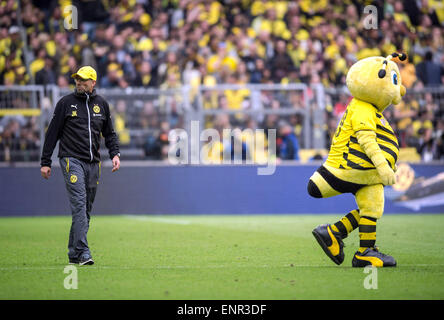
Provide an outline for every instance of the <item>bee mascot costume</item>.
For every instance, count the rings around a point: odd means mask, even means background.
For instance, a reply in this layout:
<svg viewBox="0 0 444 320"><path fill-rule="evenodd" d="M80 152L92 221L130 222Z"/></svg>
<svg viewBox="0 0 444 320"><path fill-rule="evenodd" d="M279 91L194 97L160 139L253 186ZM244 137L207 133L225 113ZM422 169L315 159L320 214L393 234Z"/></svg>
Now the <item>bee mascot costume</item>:
<svg viewBox="0 0 444 320"><path fill-rule="evenodd" d="M381 112L391 104L399 104L407 89L402 85L399 69L394 60L405 60L407 55L394 53L386 57L370 57L361 60L352 65L347 75L346 84L353 97L346 110L336 130L327 159L310 178L307 189L311 196L317 198L325 198L351 192L355 197L357 209L350 212L334 224L324 224L315 228L312 233L328 257L339 265L344 261L343 240L350 232L359 227L360 246L352 261L352 267L363 267L370 265L377 267L395 267L397 261L391 256L381 253L375 245L377 220L381 218L384 208L384 186L395 184L396 161L400 152L396 136Z"/></svg>

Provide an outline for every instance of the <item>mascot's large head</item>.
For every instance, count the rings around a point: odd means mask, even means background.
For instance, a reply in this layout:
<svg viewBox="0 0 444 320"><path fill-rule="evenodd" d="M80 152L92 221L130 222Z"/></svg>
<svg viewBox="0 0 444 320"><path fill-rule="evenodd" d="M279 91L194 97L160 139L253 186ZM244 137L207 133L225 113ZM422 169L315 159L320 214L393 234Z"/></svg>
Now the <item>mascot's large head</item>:
<svg viewBox="0 0 444 320"><path fill-rule="evenodd" d="M360 60L351 66L346 78L346 84L353 97L372 104L382 111L391 104L397 104L401 102L402 96L406 93L406 89L401 83L401 76L397 64L392 60L398 59L403 62L406 58L406 54L401 54L394 53L386 57L371 57Z"/></svg>

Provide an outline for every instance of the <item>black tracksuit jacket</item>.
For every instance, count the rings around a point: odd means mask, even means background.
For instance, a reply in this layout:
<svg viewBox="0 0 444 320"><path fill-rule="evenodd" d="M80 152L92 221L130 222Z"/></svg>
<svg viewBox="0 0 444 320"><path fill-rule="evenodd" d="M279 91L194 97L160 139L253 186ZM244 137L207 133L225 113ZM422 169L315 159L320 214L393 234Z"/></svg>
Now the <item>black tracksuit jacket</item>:
<svg viewBox="0 0 444 320"><path fill-rule="evenodd" d="M101 133L103 136L111 159L116 155L120 155L119 150L118 139L113 127L109 106L105 99L99 95L94 91L90 94L74 92L60 99L55 108L54 114L46 133L41 160L41 166L51 166L51 156L58 140L60 140L58 158L71 157L88 162L100 162L100 155L99 150Z"/></svg>

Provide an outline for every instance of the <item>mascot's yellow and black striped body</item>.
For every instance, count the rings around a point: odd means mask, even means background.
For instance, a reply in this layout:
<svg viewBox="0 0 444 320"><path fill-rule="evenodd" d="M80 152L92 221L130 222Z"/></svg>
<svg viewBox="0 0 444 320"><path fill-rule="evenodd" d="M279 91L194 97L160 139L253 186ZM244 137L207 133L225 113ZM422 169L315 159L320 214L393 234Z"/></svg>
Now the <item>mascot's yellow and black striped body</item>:
<svg viewBox="0 0 444 320"><path fill-rule="evenodd" d="M381 218L384 208L384 185L391 185L395 183L396 162L399 154L399 148L396 136L388 121L384 117L382 112L389 104L398 104L405 93L405 88L401 83L398 66L391 60L397 57L404 61L406 55L393 54L386 58L380 57L373 57L360 60L351 67L347 75L347 85L354 98L350 102L340 122L333 138L328 158L322 166L313 174L308 183L308 193L315 198L324 198L346 193L354 194L358 208L353 210L333 225L327 224L321 225L313 230L313 235L329 257L337 264L341 264L344 259L342 239L359 226L360 242L360 247L353 257L352 266L357 267L362 267L369 264L379 267L397 265L393 257L385 255L379 252L375 245L377 219Z"/></svg>
<svg viewBox="0 0 444 320"><path fill-rule="evenodd" d="M375 169L375 166L362 149L357 139L356 132L362 130L368 130L376 132L376 141L391 167L394 171L399 152L399 148L396 136L393 131L388 122L377 108L370 104L353 98L346 110L335 133L329 155L326 164L332 167L343 169L353 169L364 170Z"/></svg>

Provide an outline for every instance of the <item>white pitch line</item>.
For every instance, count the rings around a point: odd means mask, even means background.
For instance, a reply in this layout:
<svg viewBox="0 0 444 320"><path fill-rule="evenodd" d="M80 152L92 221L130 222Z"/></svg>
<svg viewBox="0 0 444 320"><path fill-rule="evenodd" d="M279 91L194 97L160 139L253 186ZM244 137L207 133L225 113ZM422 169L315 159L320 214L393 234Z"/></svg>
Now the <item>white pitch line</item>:
<svg viewBox="0 0 444 320"><path fill-rule="evenodd" d="M152 217L133 215L124 215L126 218L134 220L145 221L156 222L173 224L186 225L192 224L190 223L192 222L185 220L181 220L172 218Z"/></svg>

